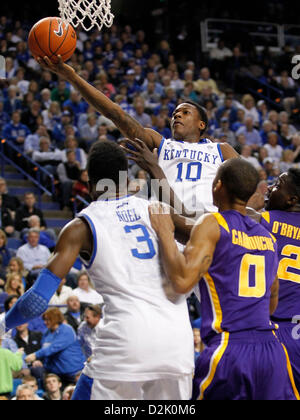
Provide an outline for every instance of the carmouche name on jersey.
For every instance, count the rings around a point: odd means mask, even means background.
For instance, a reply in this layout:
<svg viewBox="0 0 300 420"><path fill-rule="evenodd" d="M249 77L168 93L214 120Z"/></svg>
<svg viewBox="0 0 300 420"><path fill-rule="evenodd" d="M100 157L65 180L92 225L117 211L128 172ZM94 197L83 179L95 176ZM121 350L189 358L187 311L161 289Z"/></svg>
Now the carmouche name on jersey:
<svg viewBox="0 0 300 420"><path fill-rule="evenodd" d="M216 164L218 159L220 156L215 154L211 154L206 152L196 150L184 149L178 150L180 149L175 149L171 148L173 149L165 149L164 152L163 160L168 161L184 158L192 161L196 161L208 163Z"/></svg>

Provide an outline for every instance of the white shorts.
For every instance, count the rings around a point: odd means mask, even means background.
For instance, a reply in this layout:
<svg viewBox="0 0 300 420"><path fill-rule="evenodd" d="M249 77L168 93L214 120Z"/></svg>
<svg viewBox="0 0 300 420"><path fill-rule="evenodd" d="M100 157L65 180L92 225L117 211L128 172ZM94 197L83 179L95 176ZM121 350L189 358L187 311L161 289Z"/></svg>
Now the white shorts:
<svg viewBox="0 0 300 420"><path fill-rule="evenodd" d="M138 382L129 382L92 379L82 373L78 382L72 398L74 400L190 400L192 393L192 379L193 375L184 375L173 378L169 378Z"/></svg>

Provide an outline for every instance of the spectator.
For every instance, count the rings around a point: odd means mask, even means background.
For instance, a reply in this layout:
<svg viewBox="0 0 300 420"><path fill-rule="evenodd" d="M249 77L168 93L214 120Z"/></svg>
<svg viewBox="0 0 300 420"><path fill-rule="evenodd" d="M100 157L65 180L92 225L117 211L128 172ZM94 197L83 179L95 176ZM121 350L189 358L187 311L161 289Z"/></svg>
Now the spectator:
<svg viewBox="0 0 300 420"><path fill-rule="evenodd" d="M20 275L22 279L22 283L24 287L25 291L27 287L27 285L26 281L28 274L28 273L25 269L24 264L21 258L17 257L12 257L9 262L7 270L7 275L16 274Z"/></svg>
<svg viewBox="0 0 300 420"><path fill-rule="evenodd" d="M68 136L65 143L65 148L62 152L63 158L63 162L67 162L67 153L69 150L74 151L76 155L76 159L80 164L80 169L86 169L87 163L87 157L85 151L81 148L78 147L78 140L73 136Z"/></svg>
<svg viewBox="0 0 300 420"><path fill-rule="evenodd" d="M39 244L40 234L39 230L35 229L30 229L28 233L28 243L19 248L17 252L17 257L19 257L23 260L25 268L30 272L32 276L37 277L41 270L41 269L45 267L50 257L50 252L48 248L44 246Z"/></svg>
<svg viewBox="0 0 300 420"><path fill-rule="evenodd" d="M3 206L3 200L1 194L0 196L0 228L5 232L7 236L11 237L13 236L15 231L14 227L14 223L11 216L10 212Z"/></svg>
<svg viewBox="0 0 300 420"><path fill-rule="evenodd" d="M157 116L155 119L156 124L153 127L153 129L161 134L164 138L168 139L172 137L172 135L171 131L169 127L169 124L167 119L161 116Z"/></svg>
<svg viewBox="0 0 300 420"><path fill-rule="evenodd" d="M101 317L101 309L99 305L90 305L86 307L84 314L84 321L80 325L78 329L78 338L83 352L87 360L91 357L92 353L92 349L95 342L97 338L97 328L96 328L99 324Z"/></svg>
<svg viewBox="0 0 300 420"><path fill-rule="evenodd" d="M213 90L211 91L218 96L220 95L216 82L211 78L210 74L210 70L206 67L201 69L200 74L200 78L194 83L195 89L195 90L201 94L204 87L209 87Z"/></svg>
<svg viewBox="0 0 300 420"><path fill-rule="evenodd" d="M228 118L231 125L236 122L237 118L237 110L234 105L233 102L233 98L229 96L225 98L224 105L219 108L216 114L217 119L219 123L223 117Z"/></svg>
<svg viewBox="0 0 300 420"><path fill-rule="evenodd" d="M8 124L4 125L2 132L2 137L7 140L11 141L16 145L22 149L24 148L24 143L26 138L31 132L29 128L25 125L21 123L21 116L20 111L13 111L11 120Z"/></svg>
<svg viewBox="0 0 300 420"><path fill-rule="evenodd" d="M34 194L28 191L25 195L24 200L24 204L17 210L15 220L15 229L19 232L20 232L24 229L29 227L28 221L30 216L35 215L39 216L41 221L41 226L43 230L47 227L44 218L42 211L36 207L36 198Z"/></svg>
<svg viewBox="0 0 300 420"><path fill-rule="evenodd" d="M26 384L22 384L18 386L16 392L16 397L15 399L19 401L31 401L36 400L36 398L34 394L34 392L31 386Z"/></svg>
<svg viewBox="0 0 300 420"><path fill-rule="evenodd" d="M45 376L44 385L46 391L43 395L43 399L47 401L54 400L62 400L62 391L61 393L62 383L60 378L58 375L52 374L51 373Z"/></svg>
<svg viewBox="0 0 300 420"><path fill-rule="evenodd" d="M38 331L32 331L28 329L29 324L24 324L17 327L16 330L16 334L13 338L18 348L23 348L25 355L31 354L37 351L41 348L42 332ZM41 362L37 360L29 367L30 373L33 377L33 379L37 381L42 384L43 377L44 373L44 369Z"/></svg>
<svg viewBox="0 0 300 420"><path fill-rule="evenodd" d="M241 127L245 127L245 111L242 109L238 109L236 114L236 118L237 118L235 122L231 125L231 128L233 132L237 132Z"/></svg>
<svg viewBox="0 0 300 420"><path fill-rule="evenodd" d="M283 149L278 143L278 134L275 132L270 132L268 135L268 143L264 146L265 148L268 152L268 156L278 163L281 160L282 156Z"/></svg>
<svg viewBox="0 0 300 420"><path fill-rule="evenodd" d="M5 270L7 268L12 257L11 253L7 247L7 237L6 233L2 230L0 228L0 253L2 265L2 266ZM0 287L1 285L1 279L0 281Z"/></svg>
<svg viewBox="0 0 300 420"><path fill-rule="evenodd" d="M67 86L65 81L61 79L58 82L57 87L54 88L51 92L51 100L58 102L62 107L62 104L70 98L70 90Z"/></svg>
<svg viewBox="0 0 300 420"><path fill-rule="evenodd" d="M47 137L40 137L39 142L39 150L33 152L32 159L44 168L48 172L54 176L56 176L57 170L56 171L57 165L63 161L63 155L62 151L56 148L53 151L51 148L51 140ZM46 184L48 176L42 173L42 183Z"/></svg>
<svg viewBox="0 0 300 420"><path fill-rule="evenodd" d="M10 118L10 114L5 111L4 110L4 105L2 101L0 101L0 131L1 133L3 128L8 122L9 124Z"/></svg>
<svg viewBox="0 0 300 420"><path fill-rule="evenodd" d="M46 88L45 88L41 90L41 104L42 110L47 110L49 109L52 102L51 99L51 93L50 89Z"/></svg>
<svg viewBox="0 0 300 420"><path fill-rule="evenodd" d="M250 146L248 145L244 145L242 148L241 153L241 157L246 160L254 166L257 170L261 169L258 159L253 156L252 155L252 150Z"/></svg>
<svg viewBox="0 0 300 420"><path fill-rule="evenodd" d="M65 314L67 310L67 301L70 297L74 295L73 289L70 287L66 285L66 279L62 279L62 280L58 288L55 293L52 297L49 303L49 305L59 307L62 313Z"/></svg>
<svg viewBox="0 0 300 420"><path fill-rule="evenodd" d="M145 113L145 106L144 101L140 98L139 98L134 101L134 110L135 110L134 114L134 118L144 127L152 127L152 121L150 116L148 115L150 114Z"/></svg>
<svg viewBox="0 0 300 420"><path fill-rule="evenodd" d="M14 218L16 210L20 207L21 204L18 198L14 196L9 194L6 181L5 179L0 177L0 194L2 197L3 203L3 207L11 211L12 217Z"/></svg>
<svg viewBox="0 0 300 420"><path fill-rule="evenodd" d="M28 110L24 110L21 116L21 119L22 123L26 125L32 133L36 131L38 129L39 123L40 125L43 121L41 114L41 102L37 100L35 100L30 104L30 108Z"/></svg>
<svg viewBox="0 0 300 420"><path fill-rule="evenodd" d="M41 138L48 138L51 143L45 124L40 124L34 134L31 134L26 137L24 145L24 150L30 157L36 151L40 151L40 142Z"/></svg>
<svg viewBox="0 0 300 420"><path fill-rule="evenodd" d="M251 149L255 151L256 149L257 151L260 146L262 146L262 141L258 131L254 128L254 123L253 118L249 116L245 118L245 127L241 127L236 133L237 137L240 134L244 134L246 138L246 143L251 146Z"/></svg>
<svg viewBox="0 0 300 420"><path fill-rule="evenodd" d="M23 361L22 356L24 352L20 349L15 353L2 347L2 340L0 337L0 396L4 396L9 398L13 389L13 372L17 372L21 370L23 365Z"/></svg>
<svg viewBox="0 0 300 420"><path fill-rule="evenodd" d="M255 127L258 127L259 126L260 118L259 113L255 105L255 101L251 94L247 94L243 96L242 101L243 108L245 112L245 118L250 117L252 117L253 123Z"/></svg>
<svg viewBox="0 0 300 420"><path fill-rule="evenodd" d="M295 167L294 158L294 152L291 150L289 149L285 149L282 154L282 158L279 164L280 173L288 172L289 169L293 167Z"/></svg>
<svg viewBox="0 0 300 420"><path fill-rule="evenodd" d="M18 386L16 392L16 396L10 400L27 400L40 401L44 399L37 394L38 390L38 384L36 378L30 375L29 375L22 377L22 384ZM30 392L31 389L31 394Z"/></svg>
<svg viewBox="0 0 300 420"><path fill-rule="evenodd" d="M21 297L24 293L24 288L21 275L17 273L7 274L4 290L5 292L6 293L11 296L14 295L18 295L16 296Z"/></svg>
<svg viewBox="0 0 300 420"><path fill-rule="evenodd" d="M59 376L65 386L75 383L75 377L83 368L85 360L75 333L71 326L64 324L64 317L60 310L56 308L51 308L44 313L43 318L48 330L43 336L42 341L42 348L36 352L29 355L25 358L26 363L31 363L38 359L43 361L44 366L47 373L54 373Z"/></svg>
<svg viewBox="0 0 300 420"><path fill-rule="evenodd" d="M67 161L59 164L57 170L58 177L60 182L61 198L61 209L69 209L71 206L70 200L72 195L72 190L75 183L79 180L80 176L80 163L76 159L76 153L72 150L67 150Z"/></svg>
<svg viewBox="0 0 300 420"><path fill-rule="evenodd" d="M77 197L78 196L85 200L88 204L92 201L89 190L88 175L88 174L87 170L82 170L80 174L79 180L75 182L73 186L72 193L72 195L75 201L78 214L86 205L82 202L82 201L75 197Z"/></svg>
<svg viewBox="0 0 300 420"><path fill-rule="evenodd" d="M94 113L88 115L86 124L83 124L80 129L80 135L88 145L89 149L92 144L92 143L96 141L98 137L98 124L97 115Z"/></svg>
<svg viewBox="0 0 300 420"><path fill-rule="evenodd" d="M14 114L14 111L21 110L22 108L22 103L19 90L17 86L11 84L8 88L8 95L6 99L4 101L4 105L3 109L7 114L12 115L13 112Z"/></svg>
<svg viewBox="0 0 300 420"><path fill-rule="evenodd" d="M78 297L73 295L72 295L66 300L67 306L67 310L64 316L67 322L74 330L77 333L78 328L81 323L83 320L83 307L80 302Z"/></svg>
<svg viewBox="0 0 300 420"><path fill-rule="evenodd" d="M82 98L78 91L75 90L70 92L70 98L65 101L62 106L64 110L68 110L72 112L75 117L75 118L74 122L77 123L79 115L86 112L88 107L88 105Z"/></svg>
<svg viewBox="0 0 300 420"><path fill-rule="evenodd" d="M46 127L49 132L52 132L56 124L60 122L61 118L61 110L60 105L57 101L52 101L48 109L42 111L41 114L43 119L43 123Z"/></svg>
<svg viewBox="0 0 300 420"><path fill-rule="evenodd" d="M76 386L74 385L70 385L66 387L63 392L62 396L62 400L72 400L72 396L75 390Z"/></svg>
<svg viewBox="0 0 300 420"><path fill-rule="evenodd" d="M100 306L103 302L103 299L101 295L96 292L92 283L87 273L84 272L79 274L77 281L78 283L78 287L73 290L73 294L77 296L79 299L81 303L91 304L93 305L100 304Z"/></svg>
<svg viewBox="0 0 300 420"><path fill-rule="evenodd" d="M184 87L180 93L179 96L182 101L193 100L191 101L197 102L199 101L199 97L195 90L194 89L194 83L192 82L185 82Z"/></svg>
<svg viewBox="0 0 300 420"><path fill-rule="evenodd" d="M234 147L236 146L236 142L235 135L230 129L230 125L229 120L227 117L222 117L220 123L220 128L215 130L213 134L213 136L218 139L219 139L223 136L225 136L227 137L227 141L230 145Z"/></svg>
<svg viewBox="0 0 300 420"><path fill-rule="evenodd" d="M266 144L268 140L268 134L273 131L273 125L271 121L269 120L265 120L262 125L262 130L260 130L260 134L263 144Z"/></svg>
<svg viewBox="0 0 300 420"><path fill-rule="evenodd" d="M21 232L21 236L25 242L28 242L28 231L31 229L35 229L39 230L40 234L39 244L42 245L46 246L51 252L53 251L56 243L56 235L54 230L50 229L45 230L41 230L41 224L39 216L35 215L31 216L28 221L29 225L29 229L25 229Z"/></svg>
<svg viewBox="0 0 300 420"><path fill-rule="evenodd" d="M75 125L73 125L72 120L72 115L69 111L65 110L61 115L61 121L60 121L54 125L54 127L52 131L52 136L56 143L56 146L62 149L68 135L74 134L76 137L79 135L79 131Z"/></svg>

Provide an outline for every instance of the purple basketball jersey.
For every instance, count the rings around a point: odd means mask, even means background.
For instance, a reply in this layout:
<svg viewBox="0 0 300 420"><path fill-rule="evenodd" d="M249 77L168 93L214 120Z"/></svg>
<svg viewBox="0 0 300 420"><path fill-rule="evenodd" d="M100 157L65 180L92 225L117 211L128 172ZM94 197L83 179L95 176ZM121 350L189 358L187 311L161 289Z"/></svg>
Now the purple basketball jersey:
<svg viewBox="0 0 300 420"><path fill-rule="evenodd" d="M300 315L300 213L277 211L270 211L262 214L261 224L271 233L276 237L278 246L279 265L278 274L280 285L278 306L273 316L277 319L290 320L295 316Z"/></svg>
<svg viewBox="0 0 300 420"><path fill-rule="evenodd" d="M248 217L242 215L236 211L227 211L214 214L220 226L221 236L216 248L212 264L207 274L200 280L199 284L203 317L202 321L201 336L204 342L208 343L216 334L229 333L248 330L270 330L274 329L270 319L269 311L271 287L275 279L278 265L277 248L276 241L265 228Z"/></svg>

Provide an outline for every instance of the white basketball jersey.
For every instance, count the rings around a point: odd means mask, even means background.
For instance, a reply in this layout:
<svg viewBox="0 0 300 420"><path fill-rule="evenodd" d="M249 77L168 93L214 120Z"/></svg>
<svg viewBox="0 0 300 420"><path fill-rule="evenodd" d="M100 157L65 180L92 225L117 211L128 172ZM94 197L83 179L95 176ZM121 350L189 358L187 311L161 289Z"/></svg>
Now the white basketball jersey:
<svg viewBox="0 0 300 420"><path fill-rule="evenodd" d="M223 162L223 158L220 145L219 143L214 143L207 139L203 139L198 143L191 143L169 139L163 139L158 152L159 156L159 163L165 174L170 186L184 205L187 210L192 213L197 212L196 217L200 217L203 213L216 212L217 208L213 204L212 185L218 169Z"/></svg>
<svg viewBox="0 0 300 420"><path fill-rule="evenodd" d="M149 202L133 196L129 196L116 200L96 201L78 215L87 221L93 234L94 242L94 249L91 261L85 263L97 290L104 298L104 315L100 323L99 330L91 362L87 363L84 372L88 376L95 379L126 381L142 381L193 373L194 364L193 338L185 296L175 294L170 283L164 276L160 260L157 236L152 228L148 212Z"/></svg>

